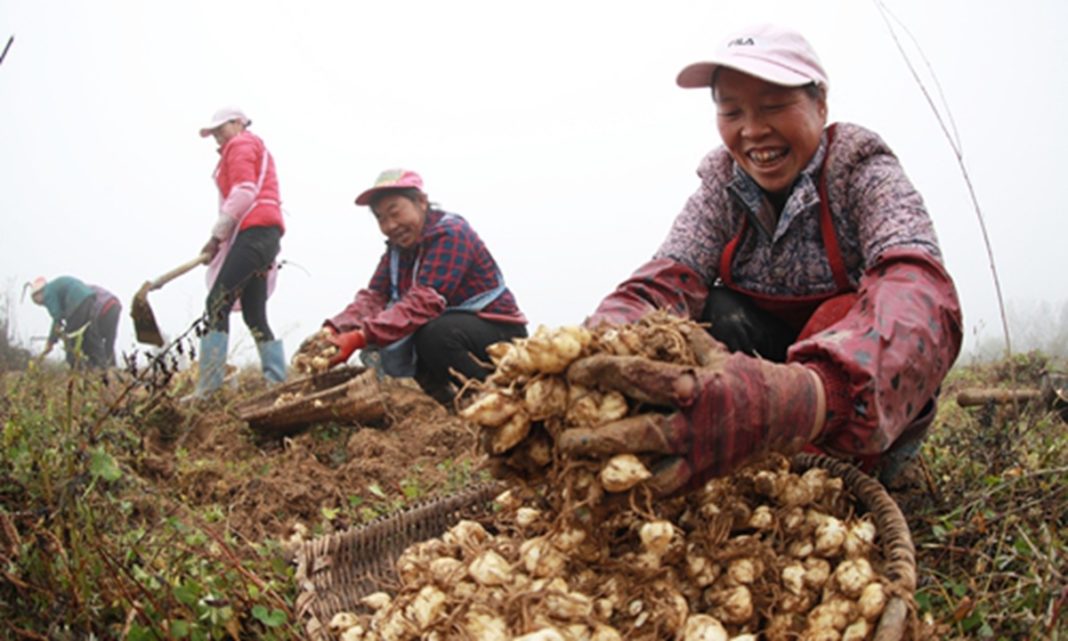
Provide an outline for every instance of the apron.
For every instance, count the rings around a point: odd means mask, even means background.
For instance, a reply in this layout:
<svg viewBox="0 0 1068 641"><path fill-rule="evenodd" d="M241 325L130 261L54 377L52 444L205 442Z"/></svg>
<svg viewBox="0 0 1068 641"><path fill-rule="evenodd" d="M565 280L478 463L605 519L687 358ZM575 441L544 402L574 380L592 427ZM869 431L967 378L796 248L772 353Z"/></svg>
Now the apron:
<svg viewBox="0 0 1068 641"><path fill-rule="evenodd" d="M240 230L241 224L247 215L259 204L271 204L281 207L280 202L273 199L262 199L258 197L264 181L270 157L270 153L265 148L256 187L257 197L236 222L228 239L221 243L218 251L208 266L206 277L208 291L212 289L231 248ZM272 261L267 274L267 295L269 299L275 288L278 269L277 261ZM241 306L239 296L231 309L231 313L241 311ZM218 165L213 173L213 181L217 177L219 167ZM222 197L220 193L220 207L222 202Z"/></svg>
<svg viewBox="0 0 1068 641"><path fill-rule="evenodd" d="M726 244L722 253L719 269L720 278L725 287L748 298L759 308L781 319L795 330L801 330L799 340L839 319L848 310L855 298L856 288L850 283L836 236L826 191L826 166L836 126L832 124L828 129L827 151L820 168L818 187L820 202L820 224L823 243L837 289L830 293L793 296L763 294L746 290L736 284L731 274L731 267L735 253L748 228L748 216L743 217L741 227L735 237ZM822 309L814 314L821 305L836 298L840 299L840 304L831 303L829 311L834 312L841 311L836 318ZM814 328L817 320L822 321L822 327Z"/></svg>
<svg viewBox="0 0 1068 641"><path fill-rule="evenodd" d="M383 347L365 347L360 354L361 363L376 370L379 376L385 374L395 377L414 377L417 363L413 333ZM506 286L502 275L498 270L497 274L498 286L490 290L475 295L455 306L447 307L444 312L453 311L479 312L505 292ZM400 299L399 286L399 273L400 251L394 245L390 250L390 299L386 306L390 307ZM413 286L418 273L421 259L421 254L414 263L412 275ZM456 215L446 212L441 220L446 220Z"/></svg>
<svg viewBox="0 0 1068 641"><path fill-rule="evenodd" d="M720 277L725 287L749 298L759 308L779 318L795 329L801 328L797 340L802 340L824 329L844 317L857 299L857 290L849 281L835 232L826 191L826 166L835 129L833 123L828 129L827 152L821 165L818 185L821 233L827 257L837 289L831 293L800 296L782 296L766 295L744 290L733 281L730 268L736 250L748 227L748 216L744 217L740 231L725 247L720 261ZM883 455L852 456L853 462L866 473L872 473L878 468L881 476L892 477L918 450L934 415L933 403L930 410L926 409L908 426L902 436ZM801 449L805 452L836 456L809 442Z"/></svg>

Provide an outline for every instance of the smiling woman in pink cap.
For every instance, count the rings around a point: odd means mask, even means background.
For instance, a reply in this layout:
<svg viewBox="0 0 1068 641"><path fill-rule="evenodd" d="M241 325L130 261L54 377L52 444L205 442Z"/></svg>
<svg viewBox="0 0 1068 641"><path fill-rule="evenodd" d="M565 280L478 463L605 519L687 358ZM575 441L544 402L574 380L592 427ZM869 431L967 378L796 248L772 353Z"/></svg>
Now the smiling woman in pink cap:
<svg viewBox="0 0 1068 641"><path fill-rule="evenodd" d="M953 282L945 270L935 232L923 202L886 143L876 134L852 123L827 124L828 78L816 54L800 33L772 25L758 25L725 38L709 59L684 67L676 81L681 87L709 89L723 146L708 153L698 168L699 183L655 255L601 302L587 324L632 321L658 308L710 324L714 356L707 367L693 369L635 359L595 356L574 365L568 373L576 382L609 387L677 409L673 414L565 433L561 445L574 453L604 455L622 450L662 453L653 484L662 494L695 487L710 477L722 475L768 451L791 453L805 447L848 459L889 482L917 450L933 419L937 389L960 350L962 317Z"/></svg>
<svg viewBox="0 0 1068 641"><path fill-rule="evenodd" d="M442 211L429 202L420 176L412 170L392 169L382 172L373 185L356 197L356 205L369 207L386 239L386 248L369 283L342 312L324 322L323 331L307 339L301 347L301 353L317 354L324 339L340 348L329 364L333 366L344 362L361 347L361 360L383 373L399 377L414 377L423 389L440 402L449 404L455 392L450 369L470 378L484 379L490 372L478 362L489 362L485 349L490 344L526 336L526 320L491 253L469 223L459 215Z"/></svg>
<svg viewBox="0 0 1068 641"><path fill-rule="evenodd" d="M209 239L201 251L209 265L207 277L209 290L206 302L205 320L209 331L201 337L197 386L192 398L203 399L214 393L222 384L226 367L230 313L239 305L245 322L256 343L264 377L270 383L278 383L286 379L286 366L282 341L275 338L267 320L266 304L276 272L275 263L284 229L280 204L279 187L274 161L262 140L248 129L251 121L240 108L225 107L216 111L209 123L200 129L200 137L213 137L218 146L219 160L213 175L219 196L218 213Z"/></svg>

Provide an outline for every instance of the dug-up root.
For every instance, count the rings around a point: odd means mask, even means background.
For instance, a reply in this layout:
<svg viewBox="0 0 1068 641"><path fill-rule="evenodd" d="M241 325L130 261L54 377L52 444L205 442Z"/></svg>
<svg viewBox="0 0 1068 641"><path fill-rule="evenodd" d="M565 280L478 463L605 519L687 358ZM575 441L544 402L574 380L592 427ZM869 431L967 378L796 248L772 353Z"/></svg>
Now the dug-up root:
<svg viewBox="0 0 1068 641"><path fill-rule="evenodd" d="M493 453L510 456L516 484L495 499L496 517L488 529L473 521L462 521L443 535L409 547L396 562L400 586L391 594L379 592L362 599L371 613L338 613L329 626L335 637L351 641L454 639L541 641L609 641L622 639L859 641L870 638L896 586L884 575L877 528L842 483L820 467L794 474L786 457L774 455L731 476L713 480L684 496L656 500L642 483L650 475L640 457L625 455L606 462L565 458L554 446L556 434L571 426L595 427L635 412L637 403L612 393L569 386L563 373L574 360L595 353L634 354L693 366L712 356L703 349L702 327L657 313L636 324L618 327L541 329L530 338L497 345L490 352L497 370L466 404L461 414L479 425Z"/></svg>
<svg viewBox="0 0 1068 641"><path fill-rule="evenodd" d="M304 346L292 359L292 365L295 370L302 375L318 374L327 371L330 367L330 359L338 353L338 347L328 340L332 334L330 330L324 327L310 339L308 344Z"/></svg>

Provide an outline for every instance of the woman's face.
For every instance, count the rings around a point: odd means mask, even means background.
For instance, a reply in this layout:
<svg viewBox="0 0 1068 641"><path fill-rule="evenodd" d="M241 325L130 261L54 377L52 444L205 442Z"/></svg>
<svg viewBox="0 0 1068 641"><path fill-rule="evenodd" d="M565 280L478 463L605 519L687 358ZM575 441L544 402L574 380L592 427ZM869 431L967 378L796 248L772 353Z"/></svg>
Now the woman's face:
<svg viewBox="0 0 1068 641"><path fill-rule="evenodd" d="M232 120L227 122L212 130L212 134L220 148L232 138L242 131L243 127L240 122L236 120Z"/></svg>
<svg viewBox="0 0 1068 641"><path fill-rule="evenodd" d="M722 68L717 75L714 89L717 107L717 124L722 139L737 164L768 193L775 196L786 196L800 173L809 162L818 148L827 113L825 99L813 97L803 88L776 85L730 68Z"/></svg>
<svg viewBox="0 0 1068 641"><path fill-rule="evenodd" d="M387 194L379 198L372 209L381 231L391 243L405 249L413 248L419 242L425 222L428 208L428 202L424 194L415 203L404 195L396 194Z"/></svg>

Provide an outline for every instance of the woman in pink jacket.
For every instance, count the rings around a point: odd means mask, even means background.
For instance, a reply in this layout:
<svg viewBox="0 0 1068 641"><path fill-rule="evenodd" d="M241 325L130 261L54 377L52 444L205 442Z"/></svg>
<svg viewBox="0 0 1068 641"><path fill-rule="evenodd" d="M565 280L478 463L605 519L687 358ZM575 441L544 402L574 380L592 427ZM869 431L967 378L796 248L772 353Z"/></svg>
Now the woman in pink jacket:
<svg viewBox="0 0 1068 641"><path fill-rule="evenodd" d="M576 454L606 456L621 450L661 454L651 483L659 492L670 493L727 473L768 451L792 453L806 447L846 459L889 482L919 447L934 417L935 395L961 346L961 309L924 203L887 145L878 135L855 124L827 124L828 77L810 44L796 31L761 24L726 38L710 59L687 66L676 78L681 87L702 89L711 97L723 146L709 152L697 170L700 182L655 255L602 301L588 323L632 321L657 308L710 324L703 368L688 368L631 357L594 356L572 365L568 376L577 383L617 389L632 397L677 410L562 434L562 448Z"/></svg>
<svg viewBox="0 0 1068 641"><path fill-rule="evenodd" d="M209 266L208 275L209 293L207 298L205 317L209 332L201 337L199 360L199 379L194 398L206 398L222 385L226 363L230 314L238 302L245 322L256 342L264 376L270 384L285 381L286 367L282 342L274 337L267 319L266 304L273 282L275 263L284 229L280 205L278 180L273 159L261 139L247 129L252 121L239 109L230 107L217 110L209 124L200 130L201 137L214 136L220 156L213 176L219 192L219 213L209 239L202 251Z"/></svg>

